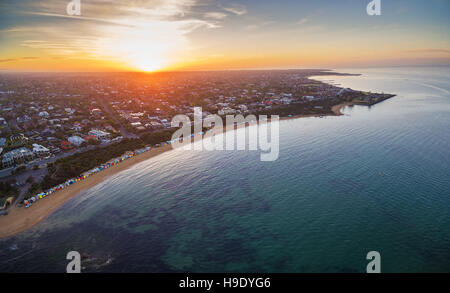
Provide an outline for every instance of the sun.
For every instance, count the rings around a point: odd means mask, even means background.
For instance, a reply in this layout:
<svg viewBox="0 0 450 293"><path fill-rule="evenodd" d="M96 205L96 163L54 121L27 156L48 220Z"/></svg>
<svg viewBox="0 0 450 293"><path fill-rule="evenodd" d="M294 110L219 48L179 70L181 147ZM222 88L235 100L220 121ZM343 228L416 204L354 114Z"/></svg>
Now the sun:
<svg viewBox="0 0 450 293"><path fill-rule="evenodd" d="M129 43L126 49L128 62L131 66L143 71L147 72L151 72L160 70L168 66L169 60L170 58L167 53L168 50L161 44L155 42L151 42L143 40L138 41L134 40L134 41Z"/></svg>
<svg viewBox="0 0 450 293"><path fill-rule="evenodd" d="M139 58L136 59L138 60L134 60L133 65L139 69L140 70L148 72L151 72L160 70L165 67L163 60L158 60L155 56L155 58L150 57L152 56L143 56Z"/></svg>
<svg viewBox="0 0 450 293"><path fill-rule="evenodd" d="M115 26L113 31L109 28L103 33L104 37L99 42L98 47L101 48L100 53L120 61L128 67L147 72L151 72L161 70L169 67L178 62L179 56L184 53L189 46L185 36L185 30L182 23L165 21L145 20L129 19L123 20L119 22L127 25Z"/></svg>

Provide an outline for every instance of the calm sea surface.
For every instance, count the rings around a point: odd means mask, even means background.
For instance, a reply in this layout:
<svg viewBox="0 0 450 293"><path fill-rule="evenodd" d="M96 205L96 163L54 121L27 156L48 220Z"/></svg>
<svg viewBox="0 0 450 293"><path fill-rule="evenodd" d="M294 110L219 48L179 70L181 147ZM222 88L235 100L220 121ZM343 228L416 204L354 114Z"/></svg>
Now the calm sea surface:
<svg viewBox="0 0 450 293"><path fill-rule="evenodd" d="M410 67L406 68L351 69L338 71L364 74L357 77L322 77L318 79L357 89L398 94L394 98L371 107L354 106L343 109L346 116L289 120L280 122L280 156L276 162L260 162L259 152L188 152L170 151L118 174L71 200L34 228L22 234L0 242L0 272L65 272L67 251L77 250L88 258L82 263L86 272L364 272L367 264L366 253L373 250L381 252L382 272L450 272L450 67Z"/></svg>

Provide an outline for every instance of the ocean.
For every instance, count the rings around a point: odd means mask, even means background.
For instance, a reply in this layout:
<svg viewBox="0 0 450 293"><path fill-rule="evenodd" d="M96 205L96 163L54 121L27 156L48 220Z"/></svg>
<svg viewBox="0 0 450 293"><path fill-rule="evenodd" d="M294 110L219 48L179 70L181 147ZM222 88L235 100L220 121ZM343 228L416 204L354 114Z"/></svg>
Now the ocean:
<svg viewBox="0 0 450 293"><path fill-rule="evenodd" d="M93 188L76 196L35 227L17 236L0 241L0 272L66 272L66 253L78 250L84 257L83 272L360 272L366 272L368 251L377 251L381 254L381 272L450 272L450 67L437 67L417 67L337 69L337 72L361 73L361 76L323 76L316 79L359 90L390 93L398 96L370 107L356 106L343 108L344 116L285 120L280 122L280 148L278 161L260 162L260 152L237 151L191 152L170 151L117 174Z"/></svg>

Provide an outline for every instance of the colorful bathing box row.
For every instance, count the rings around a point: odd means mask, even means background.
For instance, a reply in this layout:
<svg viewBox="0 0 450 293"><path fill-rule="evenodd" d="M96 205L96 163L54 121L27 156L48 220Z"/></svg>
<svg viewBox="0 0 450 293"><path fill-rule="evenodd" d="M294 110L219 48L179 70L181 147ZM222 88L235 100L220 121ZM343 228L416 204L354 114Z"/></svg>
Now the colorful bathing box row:
<svg viewBox="0 0 450 293"><path fill-rule="evenodd" d="M33 203L41 199L45 198L45 197L74 184L102 171L109 168L114 166L130 158L148 151L152 149L151 147L145 147L145 148L137 150L133 152L126 153L126 154L118 158L112 160L95 168L90 170L75 178L70 179L65 182L38 194L24 201L24 204L26 208L30 207Z"/></svg>
<svg viewBox="0 0 450 293"><path fill-rule="evenodd" d="M119 158L114 159L102 165L84 173L78 177L70 179L65 182L50 189L44 192L42 192L26 200L24 200L24 204L26 208L30 207L33 203L50 195L69 186L85 179L88 177L93 175L102 171L118 164L130 158L148 151L152 149L152 147L148 146L144 148L137 150L133 152L130 152ZM166 144L172 144L173 142L183 140L181 139L177 139L165 142L155 145L156 147L163 146ZM205 132L199 132L198 135L203 135ZM194 134L191 134L190 137L194 137Z"/></svg>

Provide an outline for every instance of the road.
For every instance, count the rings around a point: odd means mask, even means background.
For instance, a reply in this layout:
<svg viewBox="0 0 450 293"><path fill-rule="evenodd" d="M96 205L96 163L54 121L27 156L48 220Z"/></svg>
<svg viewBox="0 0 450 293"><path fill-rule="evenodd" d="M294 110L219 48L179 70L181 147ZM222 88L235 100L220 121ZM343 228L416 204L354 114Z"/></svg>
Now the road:
<svg viewBox="0 0 450 293"><path fill-rule="evenodd" d="M98 99L98 100L101 104L103 108L109 116L111 118L116 122L116 124L120 126L119 129L119 130L124 138L129 138L134 139L139 138L139 136L135 134L130 132L123 127L121 122L117 117L117 116L112 109L111 109L109 104L102 99Z"/></svg>

